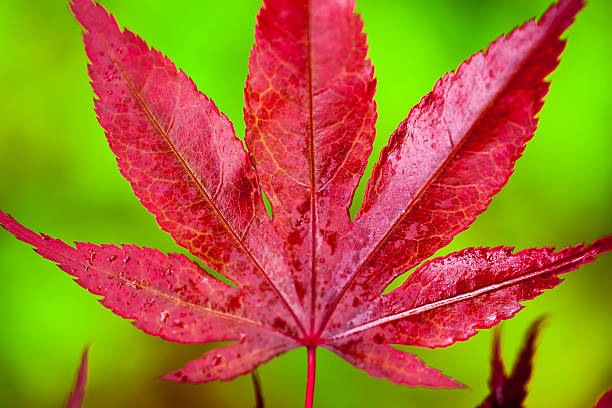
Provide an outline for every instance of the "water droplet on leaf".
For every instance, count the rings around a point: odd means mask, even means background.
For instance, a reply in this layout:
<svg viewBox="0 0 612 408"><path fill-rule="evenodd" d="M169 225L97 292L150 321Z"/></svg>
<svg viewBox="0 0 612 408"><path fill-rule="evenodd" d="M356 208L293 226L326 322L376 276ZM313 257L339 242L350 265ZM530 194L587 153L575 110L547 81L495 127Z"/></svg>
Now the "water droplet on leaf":
<svg viewBox="0 0 612 408"><path fill-rule="evenodd" d="M162 311L160 317L160 322L161 324L165 324L169 316L169 312L167 311Z"/></svg>

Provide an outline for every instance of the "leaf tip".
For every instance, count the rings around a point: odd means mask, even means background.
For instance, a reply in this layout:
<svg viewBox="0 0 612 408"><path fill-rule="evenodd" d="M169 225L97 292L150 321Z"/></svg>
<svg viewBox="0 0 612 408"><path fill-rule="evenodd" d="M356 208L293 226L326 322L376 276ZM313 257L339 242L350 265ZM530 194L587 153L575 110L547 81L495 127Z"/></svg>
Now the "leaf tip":
<svg viewBox="0 0 612 408"><path fill-rule="evenodd" d="M87 384L88 370L88 361L89 345L86 345L82 353L80 362L75 381L73 389L69 395L66 404L66 408L78 408L82 407L83 402L85 394L85 389Z"/></svg>
<svg viewBox="0 0 612 408"><path fill-rule="evenodd" d="M187 382L187 377L179 370L175 370L177 371L174 371L159 377L157 378L160 380L172 382L179 383Z"/></svg>

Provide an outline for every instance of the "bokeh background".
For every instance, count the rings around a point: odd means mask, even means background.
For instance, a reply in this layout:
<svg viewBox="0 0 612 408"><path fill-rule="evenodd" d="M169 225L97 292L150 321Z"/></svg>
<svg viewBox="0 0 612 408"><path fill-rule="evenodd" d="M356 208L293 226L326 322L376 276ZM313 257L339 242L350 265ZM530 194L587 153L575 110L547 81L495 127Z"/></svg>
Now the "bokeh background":
<svg viewBox="0 0 612 408"><path fill-rule="evenodd" d="M29 226L62 239L109 243L133 243L170 252L181 251L136 199L118 169L95 117L79 29L63 0L3 0L0 9L0 207ZM0 230L0 407L58 407L71 387L82 347L91 344L90 379L85 407L253 407L250 377L202 385L165 383L156 378L208 350L208 345L177 345L143 334L127 321L113 315L51 263L35 255L29 247ZM506 188L494 199L488 211L439 254L470 246L514 245L519 248L549 245L564 246L612 233L612 80L609 73L612 62L612 3L606 0L591 0L568 33L570 40L543 109L539 128ZM357 7L363 16L378 80L378 136L367 175L392 131L422 95L429 91L437 78L505 32L546 9L548 0L477 1L457 0L406 1L360 0ZM543 313L551 316L541 338L526 406L587 407L612 383L612 254L571 274L561 286L529 303L526 309L504 324L503 357L513 362L527 325ZM209 1L104 0L116 17L183 68L232 120L240 137L244 134L242 95L258 0ZM318 353L316 407L473 407L485 397L492 330L485 330L470 340L441 350L412 350L425 361L470 386L471 390L436 390L403 387L371 377L323 349ZM267 407L298 407L303 405L306 350L297 349L259 368ZM361 188L355 202L361 202Z"/></svg>

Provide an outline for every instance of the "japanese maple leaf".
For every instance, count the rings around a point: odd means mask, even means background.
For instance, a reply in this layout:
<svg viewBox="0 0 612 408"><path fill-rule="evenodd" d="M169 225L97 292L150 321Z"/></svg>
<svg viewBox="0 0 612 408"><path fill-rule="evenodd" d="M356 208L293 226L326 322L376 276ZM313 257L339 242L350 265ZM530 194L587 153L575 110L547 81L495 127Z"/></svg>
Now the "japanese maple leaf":
<svg viewBox="0 0 612 408"><path fill-rule="evenodd" d="M76 248L24 227L2 212L0 223L18 238L34 246L39 254L55 262L109 308L149 334L184 343L232 341L231 345L211 351L164 378L174 381L201 382L232 379L293 348L306 346L308 359L307 407L312 405L316 346L327 348L373 376L412 386L457 387L461 384L390 344L443 348L513 316L522 308L521 303L560 283L559 277L612 248L612 237L564 249L534 248L515 253L510 247L470 248L421 264L396 291L380 295L394 278L422 263L473 222L508 179L526 143L534 133L548 84L543 80L555 68L566 41L559 39L583 4L581 0L563 0L549 9L538 22L529 21L442 77L393 133L368 182L363 205L352 222L347 211L373 145L376 110L373 100L375 82L360 19L351 0L267 0L259 13L245 92L246 152L226 116L172 62L128 30L121 31L114 18L92 0L74 0L70 7L83 27L97 114L123 175L129 180L136 195L175 241L236 285L232 287L216 279L187 257L129 245L118 246L76 243ZM262 189L271 202L272 220L263 205Z"/></svg>

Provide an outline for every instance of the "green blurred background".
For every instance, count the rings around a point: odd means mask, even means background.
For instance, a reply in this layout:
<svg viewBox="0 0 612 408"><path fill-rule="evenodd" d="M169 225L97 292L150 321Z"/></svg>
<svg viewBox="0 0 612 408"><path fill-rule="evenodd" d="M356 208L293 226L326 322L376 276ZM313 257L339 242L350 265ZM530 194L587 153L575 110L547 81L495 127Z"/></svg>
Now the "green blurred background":
<svg viewBox="0 0 612 408"><path fill-rule="evenodd" d="M0 81L3 97L0 106L0 207L30 227L68 241L79 240L100 243L133 243L169 252L179 250L136 199L118 169L95 117L79 29L63 1L40 0L0 2ZM128 322L112 314L51 263L35 255L28 246L0 230L0 312L0 407L60 407L72 383L82 347L91 344L90 380L85 407L253 407L250 377L202 385L165 383L156 378L199 355L210 346L174 344L143 334ZM569 44L551 87L536 136L517 165L515 175L483 215L440 254L471 246L515 245L519 248L548 245L564 246L612 233L612 82L609 73L612 62L612 3L606 0L592 0L569 31ZM504 32L546 9L548 0L476 1L403 1L361 0L357 8L363 15L378 79L378 136L368 171L396 125L440 76ZM587 407L612 383L612 277L612 254L569 275L566 283L530 303L519 315L504 324L503 356L512 363L527 325L543 313L551 316L539 346L527 406ZM181 1L174 5L162 0L104 0L118 19L181 66L233 121L239 136L243 136L242 94L258 1ZM415 389L372 378L323 349L318 354L316 407L471 407L484 398L488 378L491 331L487 329L472 339L441 350L413 350L427 362L470 386L472 391ZM268 407L298 407L303 405L306 352L299 348L259 368Z"/></svg>

